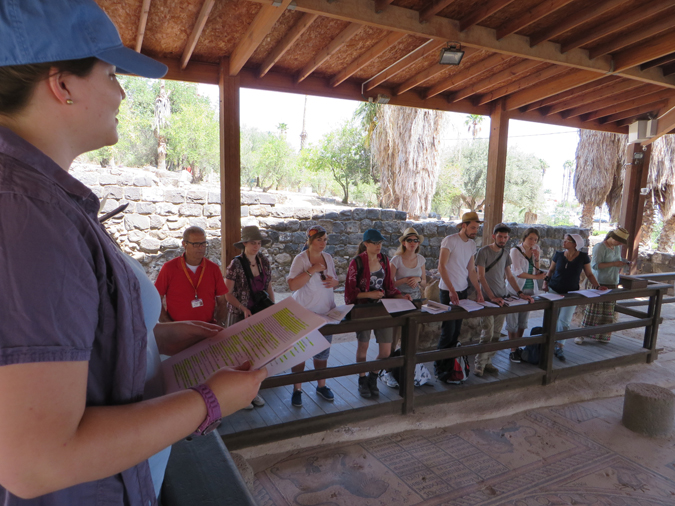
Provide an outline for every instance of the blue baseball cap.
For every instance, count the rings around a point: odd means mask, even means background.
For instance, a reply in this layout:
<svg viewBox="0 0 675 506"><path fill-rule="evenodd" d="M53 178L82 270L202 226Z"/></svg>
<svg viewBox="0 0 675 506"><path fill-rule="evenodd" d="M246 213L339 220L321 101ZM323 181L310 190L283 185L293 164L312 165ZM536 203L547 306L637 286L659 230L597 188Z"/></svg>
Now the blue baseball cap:
<svg viewBox="0 0 675 506"><path fill-rule="evenodd" d="M89 58L94 57L117 67L118 72L152 78L162 78L167 72L167 66L124 46L116 27L106 13L92 0L1 0L0 5L0 66L12 66Z"/></svg>
<svg viewBox="0 0 675 506"><path fill-rule="evenodd" d="M378 230L374 229L369 229L364 232L363 237L363 241L366 242L381 242L385 240L385 239Z"/></svg>

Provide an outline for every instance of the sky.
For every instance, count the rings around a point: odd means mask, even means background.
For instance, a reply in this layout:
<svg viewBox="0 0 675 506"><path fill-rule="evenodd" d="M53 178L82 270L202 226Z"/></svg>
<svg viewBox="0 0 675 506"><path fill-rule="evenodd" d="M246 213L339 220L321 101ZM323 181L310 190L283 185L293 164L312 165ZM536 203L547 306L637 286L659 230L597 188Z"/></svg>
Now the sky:
<svg viewBox="0 0 675 506"><path fill-rule="evenodd" d="M547 172L544 181L544 188L551 190L553 198L559 198L562 191L562 165L567 160L574 160L578 139L578 129L546 124L511 120L509 124L509 146L517 146L522 151L531 153L547 162L550 168ZM297 151L300 145L305 95L255 90L243 88L240 94L240 116L242 126L254 127L262 131L276 132L278 123L288 124L287 139ZM309 143L316 143L324 135L350 119L360 102L311 96L307 96L306 128ZM442 148L464 139L470 139L471 135L464 125L466 114L447 113L447 120L442 139ZM217 107L218 101L218 87L213 85L199 85L199 91L210 98ZM489 117L482 123L478 138L487 138L489 134Z"/></svg>

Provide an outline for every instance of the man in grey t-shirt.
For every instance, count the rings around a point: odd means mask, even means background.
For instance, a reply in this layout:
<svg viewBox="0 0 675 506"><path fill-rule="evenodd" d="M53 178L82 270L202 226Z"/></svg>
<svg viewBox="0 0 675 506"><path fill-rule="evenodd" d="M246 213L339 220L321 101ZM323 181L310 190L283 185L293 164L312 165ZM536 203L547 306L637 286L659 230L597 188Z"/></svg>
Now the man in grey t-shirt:
<svg viewBox="0 0 675 506"><path fill-rule="evenodd" d="M531 303L534 300L519 289L517 282L510 269L511 259L505 248L509 238L510 228L502 222L494 227L492 237L495 242L480 249L476 256L476 266L480 283L485 300L501 306L505 304L504 300L508 295L506 285L507 280L519 297ZM506 315L502 314L494 316L487 316L480 319L481 329L480 344L485 344L499 340ZM478 376L482 376L484 372L493 373L498 373L498 369L491 363L492 358L496 352L476 354L474 373Z"/></svg>

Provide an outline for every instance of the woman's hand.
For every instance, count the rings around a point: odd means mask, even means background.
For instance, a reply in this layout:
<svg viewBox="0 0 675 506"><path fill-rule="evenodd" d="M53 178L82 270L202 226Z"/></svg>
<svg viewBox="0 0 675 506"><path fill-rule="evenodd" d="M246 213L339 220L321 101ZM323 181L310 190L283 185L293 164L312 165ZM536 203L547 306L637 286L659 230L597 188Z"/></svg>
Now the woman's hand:
<svg viewBox="0 0 675 506"><path fill-rule="evenodd" d="M366 292L368 298L378 300L384 297L384 292L381 290L374 290L372 291Z"/></svg>
<svg viewBox="0 0 675 506"><path fill-rule="evenodd" d="M338 286L339 284L339 280L329 275L325 275L326 279L323 282L324 287L329 288L334 288Z"/></svg>
<svg viewBox="0 0 675 506"><path fill-rule="evenodd" d="M267 368L253 371L250 370L250 362L247 362L235 368L224 368L216 372L205 382L217 396L223 417L242 409L250 404L253 399L258 393L260 387L260 383L267 377Z"/></svg>
<svg viewBox="0 0 675 506"><path fill-rule="evenodd" d="M534 275L534 278L532 279L539 280L543 280L548 275L544 272L540 272L539 274Z"/></svg>
<svg viewBox="0 0 675 506"><path fill-rule="evenodd" d="M181 322L176 322L158 323L154 329L154 333L160 353L166 355L174 355L207 338L215 336L219 332L223 330L221 326L214 324L196 321L183 321Z"/></svg>
<svg viewBox="0 0 675 506"><path fill-rule="evenodd" d="M504 302L503 298L499 297L494 297L490 299L490 302L496 304L501 307L504 306L505 302Z"/></svg>
<svg viewBox="0 0 675 506"><path fill-rule="evenodd" d="M422 278L418 277L411 277L413 276L405 278L406 282L406 284L412 288L417 288L418 285Z"/></svg>
<svg viewBox="0 0 675 506"><path fill-rule="evenodd" d="M245 319L251 316L252 316L252 314L250 310L246 307L242 306L241 310L243 314Z"/></svg>
<svg viewBox="0 0 675 506"><path fill-rule="evenodd" d="M548 287L548 283L549 282L545 281L544 282L542 285L542 290L546 292L548 292L549 288Z"/></svg>

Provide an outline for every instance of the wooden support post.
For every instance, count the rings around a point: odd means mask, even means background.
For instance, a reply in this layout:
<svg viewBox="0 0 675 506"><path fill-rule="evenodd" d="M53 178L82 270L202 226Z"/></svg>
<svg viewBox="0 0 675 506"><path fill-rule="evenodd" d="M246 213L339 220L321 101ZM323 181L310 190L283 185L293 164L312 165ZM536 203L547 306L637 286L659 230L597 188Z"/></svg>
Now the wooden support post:
<svg viewBox="0 0 675 506"><path fill-rule="evenodd" d="M403 373L400 377L399 394L403 397L402 414L410 414L414 413L414 373L416 364L415 359L417 351L419 331L420 325L415 317L410 317L402 327L402 332L401 345L402 353L405 358L404 367L401 368Z"/></svg>
<svg viewBox="0 0 675 506"><path fill-rule="evenodd" d="M508 125L509 119L508 114L504 109L504 100L497 100L490 118L490 130L488 160L484 212L483 245L491 244L492 228L502 221L504 194L506 161L508 140Z"/></svg>
<svg viewBox="0 0 675 506"><path fill-rule="evenodd" d="M241 232L240 189L240 80L239 76L229 77L229 60L225 58L220 62L219 75L220 107L220 169L221 191L221 269L224 273L229 263L238 254L232 243L239 241Z"/></svg>
<svg viewBox="0 0 675 506"><path fill-rule="evenodd" d="M637 274L638 249L641 237L641 228L643 216L645 196L641 194L641 188L646 188L651 149L651 144L644 147L639 144L630 144L627 148L626 167L619 222L630 234L628 246L621 247L626 258L631 261L630 268L630 274Z"/></svg>

